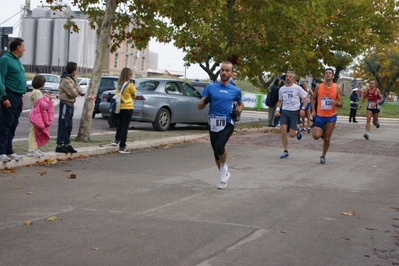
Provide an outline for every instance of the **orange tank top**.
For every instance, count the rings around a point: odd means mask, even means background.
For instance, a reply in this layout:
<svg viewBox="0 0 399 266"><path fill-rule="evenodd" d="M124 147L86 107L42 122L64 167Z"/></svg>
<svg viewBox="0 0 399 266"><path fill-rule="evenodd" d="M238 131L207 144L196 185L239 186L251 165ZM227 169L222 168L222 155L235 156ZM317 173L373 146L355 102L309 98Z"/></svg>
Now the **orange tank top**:
<svg viewBox="0 0 399 266"><path fill-rule="evenodd" d="M335 104L333 104L333 101L336 101L338 95L337 91L337 87L335 83L334 82L330 88L326 88L325 84L323 83L322 83L319 85L318 96L317 115L323 117L328 117L333 116L337 114Z"/></svg>

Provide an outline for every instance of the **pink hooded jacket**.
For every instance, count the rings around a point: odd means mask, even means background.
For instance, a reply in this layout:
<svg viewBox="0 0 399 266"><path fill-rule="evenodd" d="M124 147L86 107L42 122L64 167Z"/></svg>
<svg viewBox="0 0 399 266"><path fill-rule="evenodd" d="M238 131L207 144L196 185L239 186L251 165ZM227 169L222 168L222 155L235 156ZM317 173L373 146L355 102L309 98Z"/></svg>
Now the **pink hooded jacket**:
<svg viewBox="0 0 399 266"><path fill-rule="evenodd" d="M54 105L52 99L48 97L41 97L37 102L29 116L30 121L34 127L36 140L38 147L45 145L49 141L50 137L50 132L49 128L54 121Z"/></svg>

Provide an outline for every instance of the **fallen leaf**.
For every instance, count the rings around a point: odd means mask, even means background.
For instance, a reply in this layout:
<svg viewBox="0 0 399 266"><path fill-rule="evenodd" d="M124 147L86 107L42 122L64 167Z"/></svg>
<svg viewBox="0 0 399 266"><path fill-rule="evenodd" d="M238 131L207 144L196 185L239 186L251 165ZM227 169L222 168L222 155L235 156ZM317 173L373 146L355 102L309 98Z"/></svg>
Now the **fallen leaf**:
<svg viewBox="0 0 399 266"><path fill-rule="evenodd" d="M353 210L349 212L342 212L343 215L352 216L356 214L354 210Z"/></svg>
<svg viewBox="0 0 399 266"><path fill-rule="evenodd" d="M28 192L25 194L29 195L32 195L32 192Z"/></svg>
<svg viewBox="0 0 399 266"><path fill-rule="evenodd" d="M17 189L21 189L21 185L20 187L18 184Z"/></svg>
<svg viewBox="0 0 399 266"><path fill-rule="evenodd" d="M94 247L91 249L96 251L100 249L97 247Z"/></svg>
<svg viewBox="0 0 399 266"><path fill-rule="evenodd" d="M69 179L76 179L76 174L74 174L72 173L69 177Z"/></svg>
<svg viewBox="0 0 399 266"><path fill-rule="evenodd" d="M350 239L351 238L347 238L341 237L343 239L349 241Z"/></svg>
<svg viewBox="0 0 399 266"><path fill-rule="evenodd" d="M391 207L391 209L393 209L397 211L399 211L399 207Z"/></svg>
<svg viewBox="0 0 399 266"><path fill-rule="evenodd" d="M48 171L43 171L45 172L41 172L39 173L41 177L42 176L45 175L47 172Z"/></svg>
<svg viewBox="0 0 399 266"><path fill-rule="evenodd" d="M72 172L72 170L63 170L63 172Z"/></svg>
<svg viewBox="0 0 399 266"><path fill-rule="evenodd" d="M48 217L47 220L48 221L53 221L58 218L55 216L50 216L52 217Z"/></svg>
<svg viewBox="0 0 399 266"><path fill-rule="evenodd" d="M4 167L4 169L2 171L6 173L15 173L18 171L14 168Z"/></svg>
<svg viewBox="0 0 399 266"><path fill-rule="evenodd" d="M286 233L288 232L283 230L279 232L286 234L284 233Z"/></svg>
<svg viewBox="0 0 399 266"><path fill-rule="evenodd" d="M23 223L26 225L32 225L33 223L29 220L28 220Z"/></svg>

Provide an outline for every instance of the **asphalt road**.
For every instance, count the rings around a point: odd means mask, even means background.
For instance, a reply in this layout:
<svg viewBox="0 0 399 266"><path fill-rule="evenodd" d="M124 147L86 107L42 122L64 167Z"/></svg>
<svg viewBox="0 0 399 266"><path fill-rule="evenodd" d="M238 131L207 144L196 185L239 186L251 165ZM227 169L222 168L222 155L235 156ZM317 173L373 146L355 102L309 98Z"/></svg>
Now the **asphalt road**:
<svg viewBox="0 0 399 266"><path fill-rule="evenodd" d="M229 171L232 175L226 190L217 190L218 175L208 138L204 137L196 141L137 150L125 155L115 153L90 157L81 156L71 160L17 168L15 173L0 171L0 265L146 265L155 266L198 265L202 266L237 265L399 265L399 188L398 177L399 139L397 134L399 126L387 124L382 121L380 129L372 128L370 141L363 140L364 124L341 124L335 129L325 165L318 164L322 142L313 140L309 134L304 134L303 140L289 139L290 158L282 160L278 158L282 151L280 134L260 131L238 131L231 138L227 146Z"/></svg>

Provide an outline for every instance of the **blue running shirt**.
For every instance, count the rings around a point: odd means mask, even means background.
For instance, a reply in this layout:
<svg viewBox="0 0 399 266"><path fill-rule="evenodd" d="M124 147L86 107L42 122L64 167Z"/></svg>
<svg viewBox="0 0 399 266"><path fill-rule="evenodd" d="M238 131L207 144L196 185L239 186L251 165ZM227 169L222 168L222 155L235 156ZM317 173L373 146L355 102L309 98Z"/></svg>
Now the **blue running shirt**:
<svg viewBox="0 0 399 266"><path fill-rule="evenodd" d="M242 94L240 89L231 84L225 85L218 82L210 84L206 87L202 93L202 95L205 99L209 94L212 94L212 101L210 102L209 113L208 112L209 117L214 116L226 117L226 122L234 125L234 121L231 120L230 114L232 111L234 102L241 103L242 101Z"/></svg>

